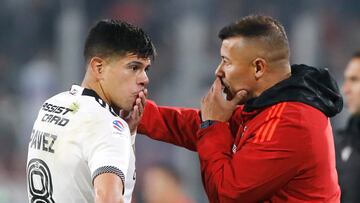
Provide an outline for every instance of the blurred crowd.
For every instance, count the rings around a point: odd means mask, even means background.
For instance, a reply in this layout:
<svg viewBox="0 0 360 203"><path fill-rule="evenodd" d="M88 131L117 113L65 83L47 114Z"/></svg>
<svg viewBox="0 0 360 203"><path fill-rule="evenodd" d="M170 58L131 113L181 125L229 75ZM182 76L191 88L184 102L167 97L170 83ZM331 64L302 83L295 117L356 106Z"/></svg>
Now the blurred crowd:
<svg viewBox="0 0 360 203"><path fill-rule="evenodd" d="M81 0L77 1L63 0L3 0L0 9L0 143L0 203L22 203L27 201L25 168L27 147L33 122L38 110L44 99L58 92L69 89L72 83L79 83L85 68L82 53L82 48L87 31L94 22L102 18L114 18L124 20L144 28L151 36L157 49L158 56L150 70L150 97L160 104L198 107L200 99L213 81L213 73L220 60L219 53L220 41L217 36L218 29L239 18L252 13L270 15L282 22L288 34L292 53L292 63L304 63L318 67L326 67L332 72L340 86L343 82L343 73L347 63L354 51L360 48L360 0L338 1L316 0L290 1L232 0L228 1L202 0L193 1L189 0L136 0L132 1L118 0ZM137 161L137 174L138 180L135 191L135 203L147 203L176 202L180 203L207 202L201 184L196 154L170 145L153 141L143 136L138 136L136 149ZM344 127L348 112L344 112L332 120L334 128L339 129ZM157 198L155 194L165 195Z"/></svg>

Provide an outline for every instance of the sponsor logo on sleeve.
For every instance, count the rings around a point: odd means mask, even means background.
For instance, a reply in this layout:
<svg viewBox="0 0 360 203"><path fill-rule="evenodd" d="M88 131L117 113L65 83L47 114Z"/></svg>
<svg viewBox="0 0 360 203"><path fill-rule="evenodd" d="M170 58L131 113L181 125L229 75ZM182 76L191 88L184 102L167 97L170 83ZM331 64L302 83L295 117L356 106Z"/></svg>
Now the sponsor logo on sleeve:
<svg viewBox="0 0 360 203"><path fill-rule="evenodd" d="M114 120L113 122L113 126L117 131L122 132L125 128L124 124L119 120Z"/></svg>

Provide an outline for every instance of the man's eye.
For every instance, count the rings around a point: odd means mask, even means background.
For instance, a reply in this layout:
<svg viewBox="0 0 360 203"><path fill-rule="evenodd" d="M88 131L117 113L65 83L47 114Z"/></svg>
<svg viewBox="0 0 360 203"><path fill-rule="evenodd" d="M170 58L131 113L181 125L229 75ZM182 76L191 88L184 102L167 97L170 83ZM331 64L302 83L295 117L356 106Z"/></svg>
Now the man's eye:
<svg viewBox="0 0 360 203"><path fill-rule="evenodd" d="M134 71L138 70L138 66L130 66L130 68Z"/></svg>
<svg viewBox="0 0 360 203"><path fill-rule="evenodd" d="M147 67L145 68L145 72L148 72L150 69L151 68Z"/></svg>

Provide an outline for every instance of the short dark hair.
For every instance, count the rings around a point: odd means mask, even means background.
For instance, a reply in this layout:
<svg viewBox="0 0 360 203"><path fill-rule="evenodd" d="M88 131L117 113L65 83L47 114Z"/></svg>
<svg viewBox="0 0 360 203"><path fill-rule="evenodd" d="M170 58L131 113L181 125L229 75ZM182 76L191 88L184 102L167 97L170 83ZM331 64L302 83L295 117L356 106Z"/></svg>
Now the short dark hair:
<svg viewBox="0 0 360 203"><path fill-rule="evenodd" d="M109 19L105 19L98 22L91 29L86 39L84 50L84 56L86 61L95 56L108 57L114 55L123 55L129 53L134 54L141 58L149 58L154 59L156 55L156 51L154 46L150 38L142 29L125 22L118 20Z"/></svg>
<svg viewBox="0 0 360 203"><path fill-rule="evenodd" d="M287 36L284 27L277 21L269 16L255 15L251 15L241 18L240 20L230 24L221 29L218 35L221 40L224 40L228 38L233 37L239 36L247 38L261 38L265 40L269 44L273 47L284 47L289 49L289 44Z"/></svg>

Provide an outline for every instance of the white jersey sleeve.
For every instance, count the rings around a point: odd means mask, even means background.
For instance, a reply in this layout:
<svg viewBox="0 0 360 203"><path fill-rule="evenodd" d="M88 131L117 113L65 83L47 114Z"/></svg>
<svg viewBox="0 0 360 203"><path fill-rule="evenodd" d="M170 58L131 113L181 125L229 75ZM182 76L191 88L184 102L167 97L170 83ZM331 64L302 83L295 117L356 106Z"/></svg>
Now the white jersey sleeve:
<svg viewBox="0 0 360 203"><path fill-rule="evenodd" d="M123 182L124 189L125 187L125 176L128 172L130 156L131 151L132 152L130 132L127 123L119 118L116 119L111 118L107 119L97 120L91 125L93 129L87 130L91 133L84 146L84 154L88 162L88 166L89 166L92 177L92 182L99 175L105 173L113 173L119 176Z"/></svg>

